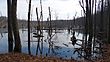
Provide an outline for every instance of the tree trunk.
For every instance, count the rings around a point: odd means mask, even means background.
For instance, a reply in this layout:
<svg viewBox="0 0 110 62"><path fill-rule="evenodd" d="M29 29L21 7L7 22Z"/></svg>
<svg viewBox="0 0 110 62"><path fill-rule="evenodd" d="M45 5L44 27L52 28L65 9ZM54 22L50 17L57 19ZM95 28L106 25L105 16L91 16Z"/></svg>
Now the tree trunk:
<svg viewBox="0 0 110 62"><path fill-rule="evenodd" d="M85 28L85 48L87 48L86 44L87 46L87 40L88 28L88 10L89 12L88 7L88 0L86 0L86 15ZM85 57L87 57L87 52L85 50Z"/></svg>
<svg viewBox="0 0 110 62"><path fill-rule="evenodd" d="M37 29L37 35L41 35L41 31L40 22L38 14L38 9L36 8L37 21L37 26L38 24ZM38 41L36 52L36 56L38 53L38 48L41 54L40 43L40 39L42 38L38 37L37 40L38 38L37 42Z"/></svg>
<svg viewBox="0 0 110 62"><path fill-rule="evenodd" d="M101 5L101 16L100 27L100 31L103 32L103 14L104 12L103 7L104 3L103 5L104 1L105 0L101 0L102 4Z"/></svg>
<svg viewBox="0 0 110 62"><path fill-rule="evenodd" d="M108 30L109 28L108 33L108 43L110 43L110 1L108 1L108 9L109 17L108 15L109 21L109 27Z"/></svg>
<svg viewBox="0 0 110 62"><path fill-rule="evenodd" d="M91 54L92 44L93 30L93 26L92 17L92 11L91 4L91 0L86 0L86 27L85 28L87 33L86 34L85 48L87 48L87 51L85 51L86 55L86 58L90 59L91 58ZM87 34L89 34L88 41L87 40Z"/></svg>
<svg viewBox="0 0 110 62"><path fill-rule="evenodd" d="M14 36L15 43L14 52L21 52L21 40L20 39L18 26L16 14L17 10L17 0L12 0L12 13L11 11L12 15L12 23Z"/></svg>
<svg viewBox="0 0 110 62"><path fill-rule="evenodd" d="M8 51L11 52L13 51L13 40L12 27L12 20L11 16L12 18L11 13L11 2L12 4L11 0L7 0L7 5L8 9L7 7L8 11Z"/></svg>
<svg viewBox="0 0 110 62"><path fill-rule="evenodd" d="M39 34L43 36L43 25L44 27L43 20L43 13L42 4L42 0L40 0L41 13L40 16L41 22L40 26L41 24L41 30L40 31L42 32ZM43 51L43 37L41 37L41 55Z"/></svg>
<svg viewBox="0 0 110 62"><path fill-rule="evenodd" d="M93 30L93 24L92 19L93 21L92 16L92 11L91 4L91 0L89 0L89 17L88 15L89 20L88 18L89 24L89 29L88 27L89 31L89 32L88 45L88 50L89 48L88 54L90 58L91 54L92 44Z"/></svg>
<svg viewBox="0 0 110 62"><path fill-rule="evenodd" d="M30 17L31 5L31 0L29 0L29 4L28 15L28 53L31 54L30 45Z"/></svg>

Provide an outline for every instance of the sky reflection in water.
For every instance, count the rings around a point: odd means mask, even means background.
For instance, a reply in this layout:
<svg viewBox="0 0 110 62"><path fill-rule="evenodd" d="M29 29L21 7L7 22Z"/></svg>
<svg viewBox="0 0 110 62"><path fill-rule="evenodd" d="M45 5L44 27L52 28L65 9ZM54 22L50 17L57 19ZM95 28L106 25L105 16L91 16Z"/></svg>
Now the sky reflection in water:
<svg viewBox="0 0 110 62"><path fill-rule="evenodd" d="M58 49L54 49L56 53L57 54L50 53L49 56L62 57L63 58L70 59L72 57L76 59L78 55L77 53L73 54L74 50L74 48L78 48L80 46L76 45L74 47L71 43L70 39L72 35L70 34L72 33L68 34L68 31L64 30L62 30L61 33L57 33L52 39L52 41L54 41L55 46L59 46L60 48ZM8 51L8 34L6 33L2 33L3 37L2 38L0 34L0 53L7 53ZM28 55L28 41L27 43L28 37L27 38L28 34L27 36L28 32L26 31L22 32L24 31L20 30L20 36L22 43L21 41L22 47L22 51L23 53L27 53ZM47 33L48 32L44 31L44 40L46 40L47 42L44 42L43 46L44 44L43 49L43 54L45 57L46 53L48 53L48 41L46 39L47 39ZM33 55L36 55L36 52L37 42L31 42L31 51ZM75 35L77 39L82 39L82 34L77 35L79 34L76 32ZM37 41L37 39L32 37L33 35L31 32L31 41ZM77 43L82 43L78 41L77 41ZM67 46L65 46L66 43Z"/></svg>

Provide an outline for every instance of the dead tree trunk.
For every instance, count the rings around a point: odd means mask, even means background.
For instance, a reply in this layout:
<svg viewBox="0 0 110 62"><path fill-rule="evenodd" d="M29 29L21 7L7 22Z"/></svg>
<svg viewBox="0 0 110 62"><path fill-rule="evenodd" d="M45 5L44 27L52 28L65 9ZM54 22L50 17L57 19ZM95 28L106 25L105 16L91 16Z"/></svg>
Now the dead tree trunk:
<svg viewBox="0 0 110 62"><path fill-rule="evenodd" d="M40 0L41 13L40 16L41 24L41 28L40 26L41 30L41 33L39 33L43 36L43 24L44 26L43 21L43 13L42 4L42 0ZM42 36L41 38L41 55L43 51L43 38Z"/></svg>
<svg viewBox="0 0 110 62"><path fill-rule="evenodd" d="M37 21L37 26L38 24L37 29L37 37L38 41L37 39L38 42L36 52L36 56L38 53L38 49L42 55L42 52L40 46L41 34L41 29L40 22L38 14L38 9L36 8Z"/></svg>
<svg viewBox="0 0 110 62"><path fill-rule="evenodd" d="M52 25L51 21L52 23L51 18L51 12L50 7L48 7L49 11L49 42L48 40L49 44L49 48L48 53L50 53L50 49L53 53L54 51L53 46L53 42L51 41L52 37Z"/></svg>
<svg viewBox="0 0 110 62"><path fill-rule="evenodd" d="M29 4L28 15L28 53L31 54L30 45L30 17L31 5L31 0L29 0Z"/></svg>
<svg viewBox="0 0 110 62"><path fill-rule="evenodd" d="M14 51L17 52L21 52L21 42L19 34L19 30L18 25L16 14L17 10L17 0L12 0L12 13L11 11L12 15L12 23L14 36L15 44Z"/></svg>
<svg viewBox="0 0 110 62"><path fill-rule="evenodd" d="M11 52L13 51L13 40L12 27L12 22L11 9L11 4L12 4L11 0L7 0L7 5L8 9L7 7L8 11L8 51Z"/></svg>

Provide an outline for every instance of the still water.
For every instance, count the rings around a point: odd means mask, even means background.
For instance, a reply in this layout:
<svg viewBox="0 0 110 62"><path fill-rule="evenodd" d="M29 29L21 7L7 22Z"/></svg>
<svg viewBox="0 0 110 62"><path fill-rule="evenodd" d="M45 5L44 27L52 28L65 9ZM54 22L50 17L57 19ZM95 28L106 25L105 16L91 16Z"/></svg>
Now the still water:
<svg viewBox="0 0 110 62"><path fill-rule="evenodd" d="M78 48L81 47L75 44L74 47L71 43L70 39L72 36L70 32L69 34L67 30L59 30L58 33L54 34L56 33L53 33L54 37L53 35L52 41L54 42L54 47L54 49L55 53L52 53L52 52L47 55L49 56L53 56L61 58L70 59L72 58L77 59L78 57L78 53L73 54L74 50L74 48ZM28 39L28 34L27 30L23 31L25 30L20 29L19 33L20 32L21 43L22 47L22 51L23 53L27 53L28 55L28 41L27 43ZM5 33L0 34L0 53L7 53L8 51L8 33L5 32ZM32 31L30 38L32 39L30 40L34 42L31 42L31 51L32 55L36 55L37 43L37 41L36 43L37 39L33 37L35 35L32 33L37 31ZM48 33L46 31L42 31L45 32L43 34L44 36L43 41L44 39L43 46L43 57L44 55L45 57L48 52L48 44L49 46L47 38ZM82 34L77 32L76 31L75 35L77 39L82 39ZM79 44L81 44L81 42L79 41L76 42ZM55 48L55 47L57 47L59 48Z"/></svg>

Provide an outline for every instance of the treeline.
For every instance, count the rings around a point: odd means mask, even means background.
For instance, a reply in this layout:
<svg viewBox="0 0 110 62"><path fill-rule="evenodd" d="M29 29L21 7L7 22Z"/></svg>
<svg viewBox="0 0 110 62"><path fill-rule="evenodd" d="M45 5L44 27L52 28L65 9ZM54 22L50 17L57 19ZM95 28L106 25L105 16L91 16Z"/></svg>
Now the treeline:
<svg viewBox="0 0 110 62"><path fill-rule="evenodd" d="M79 17L81 18L77 18L74 22L74 20L53 20L51 21L52 25L52 28L58 27L56 28L63 28L61 29L66 28L67 29L74 26L77 27L85 27L83 26L84 22L83 24L84 20L84 18L83 17ZM22 28L27 28L27 20L23 20L19 19L18 20L17 19L18 23L19 26L17 27ZM33 20L35 21L30 21L31 27L32 28L37 26L37 21ZM0 21L4 21L5 23L5 25L9 24L7 22L7 17L0 17ZM44 24L43 25L44 28L48 28L48 23L50 22L46 21L44 21L40 24ZM75 23L75 24L72 23L76 22ZM7 27L9 26L7 26L5 26Z"/></svg>

